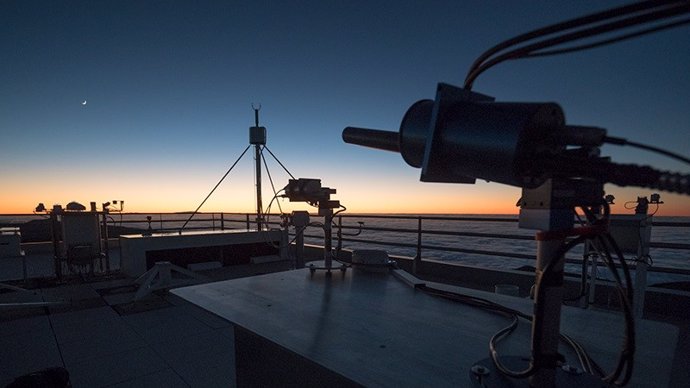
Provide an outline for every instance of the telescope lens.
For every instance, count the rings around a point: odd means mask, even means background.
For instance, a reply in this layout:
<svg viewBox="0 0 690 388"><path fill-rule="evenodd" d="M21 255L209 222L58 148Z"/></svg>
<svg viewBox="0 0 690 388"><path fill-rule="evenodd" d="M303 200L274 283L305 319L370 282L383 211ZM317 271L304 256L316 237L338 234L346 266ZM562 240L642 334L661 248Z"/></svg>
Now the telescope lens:
<svg viewBox="0 0 690 388"><path fill-rule="evenodd" d="M409 165L417 168L421 168L423 163L427 137L429 133L429 129L434 102L433 100L426 99L418 101L411 106L403 117L400 128L400 151L403 158Z"/></svg>

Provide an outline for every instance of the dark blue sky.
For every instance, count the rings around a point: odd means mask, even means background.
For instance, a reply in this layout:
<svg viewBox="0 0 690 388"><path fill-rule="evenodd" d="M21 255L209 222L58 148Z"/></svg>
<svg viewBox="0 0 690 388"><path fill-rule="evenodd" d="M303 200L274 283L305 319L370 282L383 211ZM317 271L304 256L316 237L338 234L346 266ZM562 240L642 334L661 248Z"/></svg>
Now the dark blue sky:
<svg viewBox="0 0 690 388"><path fill-rule="evenodd" d="M482 212L481 198L487 198L484 211L494 211L500 202L510 211L520 190L496 184L463 186L418 183L419 171L406 166L398 155L343 144L340 133L348 125L396 130L405 111L415 100L433 97L437 81L460 84L472 60L493 44L528 30L623 3L619 2L393 1L190 2L176 1L5 1L0 4L0 174L3 184L0 212L28 210L39 201L57 203L126 199L133 210L183 210L194 208L247 145L247 128L254 123L250 103L261 103L262 124L268 127L268 146L295 175L322 178L325 184L338 189L338 197L353 210L417 211ZM690 154L690 29L685 27L582 53L501 64L480 77L474 89L503 101L555 101L562 105L569 123L607 127L610 134ZM251 159L246 157L206 210L251 210ZM686 172L688 167L648 153L605 146L604 152L620 162L633 162ZM670 204L690 214L688 197L670 196ZM648 190L611 188L625 201ZM287 177L275 168L276 185L282 187Z"/></svg>

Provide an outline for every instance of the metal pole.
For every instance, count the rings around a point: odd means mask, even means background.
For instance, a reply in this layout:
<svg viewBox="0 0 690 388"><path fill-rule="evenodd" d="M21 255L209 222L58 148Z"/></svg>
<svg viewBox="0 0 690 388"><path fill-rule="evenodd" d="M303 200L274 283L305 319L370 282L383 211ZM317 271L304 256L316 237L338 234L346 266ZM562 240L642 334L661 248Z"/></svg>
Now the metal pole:
<svg viewBox="0 0 690 388"><path fill-rule="evenodd" d="M109 244L109 240L107 220L107 214L106 209L103 209L102 216L103 236L102 234L103 240L103 248L105 252L106 269L106 273L110 273L110 265Z"/></svg>
<svg viewBox="0 0 690 388"><path fill-rule="evenodd" d="M338 242L336 250L336 255L337 255L341 252L342 248L342 216L338 216L338 230L337 234Z"/></svg>
<svg viewBox="0 0 690 388"><path fill-rule="evenodd" d="M329 272L332 267L332 240L332 209L328 209L324 217L324 257L325 267Z"/></svg>
<svg viewBox="0 0 690 388"><path fill-rule="evenodd" d="M590 277L590 284L589 288L588 297L586 298L587 302L587 306L594 304L595 300L595 292L597 280L598 272L598 262L599 256L596 252L590 255L591 262Z"/></svg>
<svg viewBox="0 0 690 388"><path fill-rule="evenodd" d="M224 214L222 211L220 214L220 226L221 230L225 230L224 219Z"/></svg>
<svg viewBox="0 0 690 388"><path fill-rule="evenodd" d="M416 254L414 258L413 265L413 274L417 274L421 267L421 262L422 228L422 217L420 216L418 217L417 234L417 241Z"/></svg>
<svg viewBox="0 0 690 388"><path fill-rule="evenodd" d="M262 211L262 205L261 172L261 152L260 145L255 145L256 186L256 190L257 206L256 205L257 212L257 216L256 220L257 224L257 230L262 230L262 222L261 217ZM258 125L258 118L257 119L257 127ZM258 117L258 111L256 116Z"/></svg>
<svg viewBox="0 0 690 388"><path fill-rule="evenodd" d="M554 364L558 356L558 343L560 336L561 314L561 305L563 301L563 270L565 263L564 257L559 255L561 248L565 242L565 238L560 232L552 233L548 231L537 233L536 289L534 303L534 319L532 323L532 363L538 369L530 378L530 387L554 387L556 379L556 368ZM547 264L550 268L550 280L544 276Z"/></svg>
<svg viewBox="0 0 690 388"><path fill-rule="evenodd" d="M60 217L58 213L62 211L55 206L52 211L50 216L51 220L51 231L53 243L54 258L55 270L56 277L60 280L62 279L62 257L61 250L60 241L58 237L58 229L60 226L58 217Z"/></svg>
<svg viewBox="0 0 690 388"><path fill-rule="evenodd" d="M643 315L644 310L645 294L647 282L647 270L649 266L648 260L650 247L652 220L652 216L647 216L645 213L643 220L639 223L640 233L640 241L638 247L636 267L635 268L635 276L633 300L633 314L636 319L641 319Z"/></svg>
<svg viewBox="0 0 690 388"><path fill-rule="evenodd" d="M304 255L304 229L301 231L296 230L297 235L295 241L295 257L296 259L295 266L297 269L304 268L305 264Z"/></svg>
<svg viewBox="0 0 690 388"><path fill-rule="evenodd" d="M257 224L257 230L261 231L262 227L261 217L262 211L262 200L261 177L261 144L255 144L255 159L256 181L256 197L257 201L256 212L257 216L256 220ZM259 109L254 109L255 117L255 127L259 127Z"/></svg>

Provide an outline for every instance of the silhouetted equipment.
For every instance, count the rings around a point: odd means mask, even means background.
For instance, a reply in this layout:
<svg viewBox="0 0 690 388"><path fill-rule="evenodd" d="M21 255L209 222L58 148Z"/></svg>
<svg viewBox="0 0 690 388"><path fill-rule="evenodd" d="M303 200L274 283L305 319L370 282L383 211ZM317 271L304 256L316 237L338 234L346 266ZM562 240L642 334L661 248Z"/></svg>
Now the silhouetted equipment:
<svg viewBox="0 0 690 388"><path fill-rule="evenodd" d="M312 273L317 269L325 269L329 275L332 268L333 251L332 253L332 225L334 215L345 210L338 200L331 200L330 196L336 193L336 189L326 187L322 187L320 179L306 178L300 178L298 179L290 179L285 189L285 193L283 196L288 198L292 202L306 202L319 209L318 215L324 217L323 227L324 235L324 267L322 268L309 265ZM303 219L301 214L298 219L298 224L293 225L297 227L302 224ZM295 230L297 235L303 232L304 227L300 230ZM343 208L336 213L332 211L337 208ZM341 266L340 269L345 272L345 266Z"/></svg>
<svg viewBox="0 0 690 388"><path fill-rule="evenodd" d="M272 188L274 192L274 199L278 196L275 188L265 159L262 152L266 150L285 171L291 177L295 178L287 169L266 146L266 128L259 125L259 113L261 106L256 107L252 103L252 107L254 111L255 125L249 128L249 144L245 149L197 207L190 215L178 232L180 236L187 225L229 174L243 157L250 147L254 146L255 154L255 163L256 211L256 223L258 232L263 230L265 225L264 218L264 211L262 203L262 160L265 167ZM270 210L270 202L267 211Z"/></svg>
<svg viewBox="0 0 690 388"><path fill-rule="evenodd" d="M255 146L255 167L256 177L255 181L256 189L256 202L257 216L256 220L257 226L257 230L262 230L263 216L262 193L261 162L262 158L261 153L261 147L266 144L266 128L259 126L259 113L261 106L256 108L252 105L255 116L255 126L250 127L249 138L250 136L250 144Z"/></svg>
<svg viewBox="0 0 690 388"><path fill-rule="evenodd" d="M641 214L646 215L648 211L648 209L649 201L647 197L638 197L637 200L637 205L635 209L635 213L637 214Z"/></svg>
<svg viewBox="0 0 690 388"><path fill-rule="evenodd" d="M308 211L294 211L289 215L283 215L283 221L284 227L294 226L295 230L295 268L304 268L304 232L310 223L310 217Z"/></svg>
<svg viewBox="0 0 690 388"><path fill-rule="evenodd" d="M614 204L615 196L608 194L610 195L606 195L604 199L609 204Z"/></svg>
<svg viewBox="0 0 690 388"><path fill-rule="evenodd" d="M330 195L336 193L336 189L332 189L327 187L322 187L320 179L304 178L300 178L298 179L290 179L287 186L285 188L285 196L292 202L306 202L314 204L319 208L319 214L322 215L322 209L333 209L341 207L339 201L335 200L330 200Z"/></svg>
<svg viewBox="0 0 690 388"><path fill-rule="evenodd" d="M524 370L512 371L505 364L511 358L500 358L495 350L494 339L490 340L491 358L479 361L474 367L488 369L494 367L503 375L515 378L529 378L530 387L551 387L558 381L570 381L557 366L562 358L558 351L563 284L564 254L574 245L566 240L569 235L589 234L590 239L609 239L605 228L609 205L604 199L603 184L609 182L622 186L639 186L690 194L690 175L664 172L645 166L615 164L607 157L601 157L599 148L607 138L604 128L566 125L562 109L556 103L525 103L495 102L494 98L442 83L438 86L435 100L422 100L413 104L404 115L398 133L350 127L342 131L345 142L401 153L407 164L422 170L420 180L426 182L475 183L477 178L522 188L519 222L520 228L537 229L536 293L532 330L532 353L529 364ZM624 293L622 284L619 290L626 320L624 345L616 371L604 380L625 384L630 377L634 354L634 320L632 308L632 291ZM587 209L592 229L574 230L575 208ZM500 379L481 381L492 386L507 386ZM603 220L595 217L601 207L607 208ZM601 380L589 374L587 384L594 384ZM627 290L632 286L626 269Z"/></svg>
<svg viewBox="0 0 690 388"><path fill-rule="evenodd" d="M95 208L95 202L91 202L91 211L85 211L86 207L76 202L69 202L64 209L61 205L55 205L49 212L41 202L36 208L35 212L47 212L51 221L51 228L56 277L61 278L64 274L77 275L94 274L97 269L101 272L106 273L110 271L108 248L107 219L109 211L110 202L103 203L103 210L99 212Z"/></svg>
<svg viewBox="0 0 690 388"><path fill-rule="evenodd" d="M536 188L550 178L564 178L585 179L600 183L612 183L622 186L639 186L680 193L690 194L690 175L660 171L646 166L616 164L598 154L598 148L603 142L606 132L602 128L566 125L562 109L555 103L525 103L495 102L493 98L442 83L438 85L436 100L421 100L412 105L404 115L397 137L395 132L349 127L343 131L343 140L348 143L401 153L404 160L411 166L422 169L420 180L427 182L472 183L479 179L525 188Z"/></svg>

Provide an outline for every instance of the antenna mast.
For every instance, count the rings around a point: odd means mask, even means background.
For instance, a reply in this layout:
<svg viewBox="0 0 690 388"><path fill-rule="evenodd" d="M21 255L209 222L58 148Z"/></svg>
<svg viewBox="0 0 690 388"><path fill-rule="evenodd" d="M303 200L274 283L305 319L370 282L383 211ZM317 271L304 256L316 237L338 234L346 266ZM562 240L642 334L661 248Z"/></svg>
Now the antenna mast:
<svg viewBox="0 0 690 388"><path fill-rule="evenodd" d="M257 226L257 230L262 230L262 204L261 173L261 147L266 144L266 128L259 126L259 113L261 106L256 107L252 103L252 107L254 111L255 119L255 126L250 127L249 135L250 145L254 145L255 149L256 193L257 206L256 204L257 214L256 220Z"/></svg>

